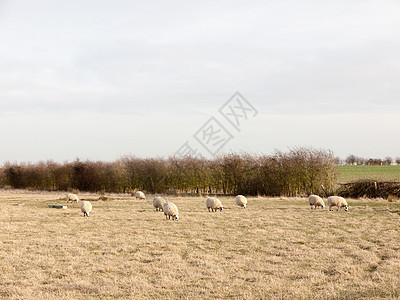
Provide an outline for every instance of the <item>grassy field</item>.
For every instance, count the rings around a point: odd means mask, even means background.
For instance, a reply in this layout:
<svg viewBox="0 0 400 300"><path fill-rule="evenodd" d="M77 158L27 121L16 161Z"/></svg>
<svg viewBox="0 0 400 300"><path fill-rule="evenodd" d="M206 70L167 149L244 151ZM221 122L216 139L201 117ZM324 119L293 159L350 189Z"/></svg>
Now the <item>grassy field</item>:
<svg viewBox="0 0 400 300"><path fill-rule="evenodd" d="M365 166L338 166L339 179L338 182L341 183L346 183L355 180L369 178L367 179L386 180L391 180L400 181L400 166Z"/></svg>
<svg viewBox="0 0 400 300"><path fill-rule="evenodd" d="M0 191L0 299L224 299L398 299L400 295L400 202L377 201L365 199L349 201L350 211L310 210L306 198L250 198L247 209L235 207L233 198L220 197L226 208L223 212L210 213L206 211L204 198L177 197L169 198L180 207L180 221L166 221L162 213L153 211L150 196L143 202L124 195L112 195L112 201L95 201L99 195L82 194L81 198L92 199L93 211L89 219L82 216L77 203L64 210L48 208L48 204L66 204L61 193L41 193L18 191Z"/></svg>

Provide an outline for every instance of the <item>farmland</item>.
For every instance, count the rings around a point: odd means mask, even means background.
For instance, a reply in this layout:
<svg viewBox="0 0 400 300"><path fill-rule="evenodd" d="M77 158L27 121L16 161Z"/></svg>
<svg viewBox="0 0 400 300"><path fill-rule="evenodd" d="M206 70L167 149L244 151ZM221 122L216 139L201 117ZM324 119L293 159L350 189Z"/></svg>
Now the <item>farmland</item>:
<svg viewBox="0 0 400 300"><path fill-rule="evenodd" d="M29 192L22 190L0 191L0 259L0 298L5 299L161 299L169 298L198 299L376 299L384 298L397 299L400 295L400 203L367 199L349 200L350 211L310 210L305 198L249 198L248 209L235 206L233 197L220 197L226 208L223 212L211 213L206 211L204 197L165 197L178 205L180 212L180 221L166 221L162 213L154 211L151 204L152 194L145 201L135 200L126 194L107 194L109 201L100 201L97 194L82 193L80 197L91 201L93 205L92 217L84 218L77 204L69 204L67 210L49 209L48 204L66 204L61 192Z"/></svg>
<svg viewBox="0 0 400 300"><path fill-rule="evenodd" d="M360 179L371 179L387 181L388 180L400 181L400 166L375 166L361 165L357 166L348 165L344 166L338 166L338 176L339 174L338 181L340 183L344 183Z"/></svg>

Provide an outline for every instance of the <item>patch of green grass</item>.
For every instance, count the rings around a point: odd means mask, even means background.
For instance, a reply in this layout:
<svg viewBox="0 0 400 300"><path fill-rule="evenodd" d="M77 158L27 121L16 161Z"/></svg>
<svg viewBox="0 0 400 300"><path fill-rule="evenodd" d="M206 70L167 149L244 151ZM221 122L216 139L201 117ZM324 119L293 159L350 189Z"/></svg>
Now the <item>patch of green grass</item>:
<svg viewBox="0 0 400 300"><path fill-rule="evenodd" d="M374 179L379 180L390 181L388 180L400 181L400 166L349 166L338 166L338 183L344 183L349 182L361 179Z"/></svg>

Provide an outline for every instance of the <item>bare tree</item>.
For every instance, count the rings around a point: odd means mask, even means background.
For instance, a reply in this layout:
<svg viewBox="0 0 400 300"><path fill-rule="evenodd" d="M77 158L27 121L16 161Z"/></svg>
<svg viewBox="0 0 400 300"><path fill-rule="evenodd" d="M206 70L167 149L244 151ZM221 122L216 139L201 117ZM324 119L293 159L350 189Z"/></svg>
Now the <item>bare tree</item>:
<svg viewBox="0 0 400 300"><path fill-rule="evenodd" d="M391 165L393 161L394 160L390 157L386 157L384 161L385 164L387 165Z"/></svg>
<svg viewBox="0 0 400 300"><path fill-rule="evenodd" d="M345 162L349 165L354 165L356 161L357 157L354 155L353 154L349 155L347 158L346 156Z"/></svg>

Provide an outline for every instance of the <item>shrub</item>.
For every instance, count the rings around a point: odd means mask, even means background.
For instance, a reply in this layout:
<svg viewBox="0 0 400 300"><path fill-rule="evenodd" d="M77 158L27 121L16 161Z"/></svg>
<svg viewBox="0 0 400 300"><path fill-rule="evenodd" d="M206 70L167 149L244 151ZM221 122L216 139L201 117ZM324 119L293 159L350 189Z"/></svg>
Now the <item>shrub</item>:
<svg viewBox="0 0 400 300"><path fill-rule="evenodd" d="M392 201L400 197L400 183L392 181L377 181L369 179L362 179L356 181L345 184L344 183L338 191L338 195L345 197L356 198L366 197L369 198L383 198L388 199Z"/></svg>
<svg viewBox="0 0 400 300"><path fill-rule="evenodd" d="M183 193L198 194L229 194L268 195L272 196L285 195L290 196L315 193L322 194L321 184L331 192L336 179L335 158L330 151L320 150L309 148L295 148L286 153L277 150L273 155L227 154L211 159L188 157L183 158L171 157L166 159L162 158L148 158L144 159L131 156L127 156L114 162L74 161L61 164L50 161L33 164L6 164L0 171L0 181L10 185L15 188L25 188L59 190L75 190L95 192L124 192L140 190L151 193L166 193L179 194Z"/></svg>

